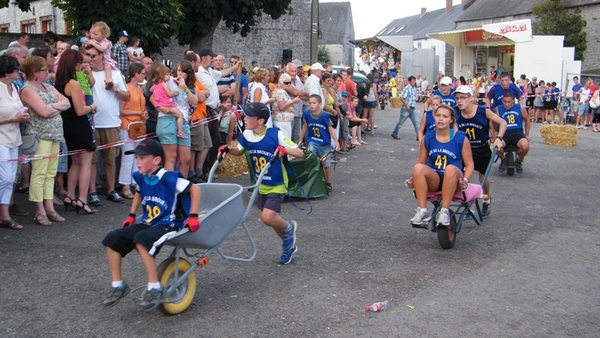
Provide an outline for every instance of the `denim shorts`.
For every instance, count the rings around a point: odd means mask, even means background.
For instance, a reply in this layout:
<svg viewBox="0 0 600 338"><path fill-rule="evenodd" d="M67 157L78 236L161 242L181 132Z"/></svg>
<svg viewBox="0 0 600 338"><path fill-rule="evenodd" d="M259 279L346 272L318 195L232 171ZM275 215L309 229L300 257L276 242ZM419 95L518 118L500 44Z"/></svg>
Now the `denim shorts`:
<svg viewBox="0 0 600 338"><path fill-rule="evenodd" d="M308 146L309 151L314 154L320 159L326 154L332 150L332 148L330 144L324 145L320 145L313 143L309 143ZM323 163L323 167L326 168L330 167L331 165L330 157L328 155L326 159Z"/></svg>
<svg viewBox="0 0 600 338"><path fill-rule="evenodd" d="M183 130L189 138L185 139L176 137L177 131L176 117L170 116L163 116L158 119L156 131L157 136L161 144L165 145L169 145L176 144L182 146L190 147L191 141L190 127L187 121L184 120L183 125Z"/></svg>

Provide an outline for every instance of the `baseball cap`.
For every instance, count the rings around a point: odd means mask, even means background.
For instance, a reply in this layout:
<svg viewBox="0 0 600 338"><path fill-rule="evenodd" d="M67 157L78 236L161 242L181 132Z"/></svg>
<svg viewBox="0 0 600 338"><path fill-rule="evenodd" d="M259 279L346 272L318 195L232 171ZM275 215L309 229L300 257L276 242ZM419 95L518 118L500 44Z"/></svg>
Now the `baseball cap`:
<svg viewBox="0 0 600 338"><path fill-rule="evenodd" d="M123 36L127 37L129 36L127 32L128 31L123 30L118 33L118 37L123 37Z"/></svg>
<svg viewBox="0 0 600 338"><path fill-rule="evenodd" d="M349 93L346 91L342 91L341 95L344 97L349 97Z"/></svg>
<svg viewBox="0 0 600 338"><path fill-rule="evenodd" d="M199 55L201 57L205 56L209 56L216 57L217 55L210 49L205 48L205 49L200 50Z"/></svg>
<svg viewBox="0 0 600 338"><path fill-rule="evenodd" d="M311 70L314 71L323 71L327 70L320 64L322 63L315 63L311 65Z"/></svg>
<svg viewBox="0 0 600 338"><path fill-rule="evenodd" d="M473 92L471 88L470 87L466 85L462 85L462 86L457 87L455 91L454 90L454 94L458 93L467 94L471 96L473 96Z"/></svg>
<svg viewBox="0 0 600 338"><path fill-rule="evenodd" d="M451 85L452 83L452 79L449 77L444 77L440 80L439 84L442 85Z"/></svg>
<svg viewBox="0 0 600 338"><path fill-rule="evenodd" d="M260 102L253 102L249 104L242 106L244 113L247 117L252 117L261 118L265 120L265 123L270 118L271 114L269 108L264 104Z"/></svg>
<svg viewBox="0 0 600 338"><path fill-rule="evenodd" d="M153 139L147 139L140 142L134 150L125 151L125 155L137 154L142 155L148 155L159 156L164 160L164 153L161 144L157 140Z"/></svg>

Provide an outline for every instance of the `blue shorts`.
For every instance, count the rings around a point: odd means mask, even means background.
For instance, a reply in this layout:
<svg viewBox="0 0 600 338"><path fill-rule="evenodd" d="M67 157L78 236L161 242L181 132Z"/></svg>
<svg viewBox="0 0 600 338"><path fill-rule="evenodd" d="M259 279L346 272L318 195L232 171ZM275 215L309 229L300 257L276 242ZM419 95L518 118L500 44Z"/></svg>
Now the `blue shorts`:
<svg viewBox="0 0 600 338"><path fill-rule="evenodd" d="M189 124L184 120L183 126L183 130L189 138L185 139L176 137L177 131L176 117L170 116L163 116L158 119L156 130L156 134L161 144L165 145L169 145L176 144L182 146L190 147L191 143L191 137Z"/></svg>
<svg viewBox="0 0 600 338"><path fill-rule="evenodd" d="M332 148L330 144L325 145L321 145L313 143L309 143L308 146L309 151L314 154L320 159L326 154L332 150ZM331 165L330 157L328 155L324 163L322 163L324 168L329 168Z"/></svg>
<svg viewBox="0 0 600 338"><path fill-rule="evenodd" d="M257 202L257 206L261 211L266 208L266 209L271 210L277 213L281 213L281 206L285 198L286 194L271 193L266 195L258 194L256 204Z"/></svg>

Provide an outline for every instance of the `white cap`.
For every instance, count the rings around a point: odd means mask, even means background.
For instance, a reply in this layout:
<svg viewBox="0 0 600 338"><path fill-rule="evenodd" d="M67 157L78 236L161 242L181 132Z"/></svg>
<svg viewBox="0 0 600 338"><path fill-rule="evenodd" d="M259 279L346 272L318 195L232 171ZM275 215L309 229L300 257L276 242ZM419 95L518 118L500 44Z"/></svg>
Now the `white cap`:
<svg viewBox="0 0 600 338"><path fill-rule="evenodd" d="M454 94L458 93L467 94L471 96L473 96L473 92L471 88L470 87L466 85L462 85L462 86L457 87L455 91L454 90Z"/></svg>
<svg viewBox="0 0 600 338"><path fill-rule="evenodd" d="M327 70L320 64L322 63L315 63L311 65L311 71L323 71Z"/></svg>
<svg viewBox="0 0 600 338"><path fill-rule="evenodd" d="M440 80L439 84L442 85L451 85L452 83L452 79L449 77L444 77Z"/></svg>

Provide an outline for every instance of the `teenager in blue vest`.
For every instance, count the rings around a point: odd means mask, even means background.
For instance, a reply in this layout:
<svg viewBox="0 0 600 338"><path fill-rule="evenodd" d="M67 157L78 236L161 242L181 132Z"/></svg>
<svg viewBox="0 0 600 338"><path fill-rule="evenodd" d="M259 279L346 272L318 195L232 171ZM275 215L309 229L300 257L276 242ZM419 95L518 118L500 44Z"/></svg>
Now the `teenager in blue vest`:
<svg viewBox="0 0 600 338"><path fill-rule="evenodd" d="M426 222L430 215L427 209L427 192L442 191L442 201L441 208L436 217L436 227L446 227L450 224L449 207L455 193L461 189L460 180L464 178L469 180L474 170L474 166L469 141L464 132L454 130L455 118L455 110L451 106L442 104L437 109L435 113L436 129L427 133L424 139L420 144L420 149L418 162L413 168L413 175L412 182L418 204L415 216L409 220L412 225L419 226Z"/></svg>
<svg viewBox="0 0 600 338"><path fill-rule="evenodd" d="M184 210L184 214L189 212L189 216L185 222L185 226L192 232L197 231L200 227L198 216L201 195L200 188L181 176L179 172L165 170L162 166L164 159L164 152L159 142L153 139L143 140L134 150L125 152L126 155L135 154L135 159L138 171L133 173L133 178L138 187L131 205L129 217L122 223L122 228L109 232L101 243L106 247L112 281L111 294L109 298L102 303L106 307L113 306L122 298L128 295L131 290L123 280L121 273L121 261L129 252L136 249L140 255L147 274L148 282L140 307L146 311L159 305L165 290L159 281L154 258L158 253L165 241L164 236L172 232L177 232L184 226L183 222L175 219L174 212L176 208L179 195L188 194L189 210ZM141 204L142 214L140 222L136 222L136 210Z"/></svg>
<svg viewBox="0 0 600 338"><path fill-rule="evenodd" d="M527 111L520 105L515 103L515 97L510 93L505 93L502 101L503 105L496 108L496 112L507 124L507 128L503 138L506 146L512 145L518 148L518 157L515 163L515 168L518 173L523 173L522 163L529 150L529 145L530 139L529 135L531 122ZM498 155L501 160L498 170L502 172L506 170L506 163L503 149L499 149ZM525 122L525 134L523 131L523 122Z"/></svg>
<svg viewBox="0 0 600 338"><path fill-rule="evenodd" d="M469 86L459 86L455 91L456 100L460 111L456 117L456 122L459 130L463 131L467 136L471 145L475 171L479 171L479 180L481 181L492 158L492 152L490 146L490 139L495 147L501 150L504 145L502 140L506 130L506 122L485 106L480 106L473 103L473 92ZM491 208L491 198L483 201L482 212L483 216L489 215ZM491 122L498 124L498 132L495 138L491 139L490 135L493 131ZM483 189L485 195L490 196L490 180L486 180Z"/></svg>
<svg viewBox="0 0 600 338"><path fill-rule="evenodd" d="M221 151L237 156L247 152L254 168L254 172L257 177L266 164L277 154L281 157L288 155L298 158L303 158L303 151L276 127L268 128L266 124L271 114L267 106L259 102L254 102L242 107L244 114L245 131L238 139L238 148L231 148L223 147ZM279 260L279 264L289 264L298 249L296 243L296 233L297 223L293 220L288 222L280 216L281 205L287 193L288 177L281 158L274 162L265 175L259 189L257 200L257 205L261 212L261 218L264 224L271 227L282 240L282 253Z"/></svg>
<svg viewBox="0 0 600 338"><path fill-rule="evenodd" d="M511 78L507 72L502 72L500 75L500 82L491 87L487 94L486 101L486 105L489 109L493 109L501 105L502 105L502 98L505 92L511 92L518 100L520 105L524 106L522 91L520 90L518 86L511 82Z"/></svg>
<svg viewBox="0 0 600 338"><path fill-rule="evenodd" d="M426 134L431 131L434 131L436 127L435 113L437 109L442 103L442 99L439 95L435 95L430 98L431 101L430 110L426 110L422 117L419 128L418 137L419 142L421 142Z"/></svg>
<svg viewBox="0 0 600 338"><path fill-rule="evenodd" d="M337 137L330 118L330 114L325 114L321 108L322 98L316 94L312 94L309 99L309 109L303 113L304 124L303 125L299 143L306 141L309 151L314 154L319 158L322 158L331 151L331 139L335 140L335 151L339 151L340 148ZM328 192L332 192L332 177L331 162L328 155L323 164Z"/></svg>
<svg viewBox="0 0 600 338"><path fill-rule="evenodd" d="M424 110L426 111L429 109L432 102L433 96L438 95L441 99L443 104L449 105L455 109L458 113L457 107L458 109L457 104L454 95L454 89L451 87L452 83L452 79L449 77L443 77L439 83L439 89L433 91L431 95L428 99L424 104Z"/></svg>

